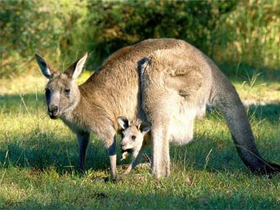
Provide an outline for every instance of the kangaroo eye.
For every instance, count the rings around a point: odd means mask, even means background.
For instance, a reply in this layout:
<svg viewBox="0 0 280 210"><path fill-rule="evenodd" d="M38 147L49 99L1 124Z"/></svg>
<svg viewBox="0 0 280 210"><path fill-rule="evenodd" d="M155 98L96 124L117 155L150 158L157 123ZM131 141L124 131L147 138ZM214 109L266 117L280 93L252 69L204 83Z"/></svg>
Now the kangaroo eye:
<svg viewBox="0 0 280 210"><path fill-rule="evenodd" d="M131 137L132 140L135 140L136 138L135 134L134 136L133 134Z"/></svg>
<svg viewBox="0 0 280 210"><path fill-rule="evenodd" d="M70 93L70 88L65 88L64 92L66 93Z"/></svg>
<svg viewBox="0 0 280 210"><path fill-rule="evenodd" d="M48 88L46 88L45 91L46 96L48 97L50 94L50 89Z"/></svg>

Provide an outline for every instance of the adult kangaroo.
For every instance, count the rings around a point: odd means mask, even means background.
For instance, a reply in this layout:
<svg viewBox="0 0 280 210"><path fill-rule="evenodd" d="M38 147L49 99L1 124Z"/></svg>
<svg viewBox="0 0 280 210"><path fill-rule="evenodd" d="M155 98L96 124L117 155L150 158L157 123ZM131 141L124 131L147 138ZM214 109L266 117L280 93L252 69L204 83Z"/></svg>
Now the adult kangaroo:
<svg viewBox="0 0 280 210"><path fill-rule="evenodd" d="M119 129L117 121L118 116L125 116L129 119L141 118L148 119L152 124L151 132L152 150L152 172L156 178L168 176L170 172L169 143L170 138L179 144L183 144L191 141L193 130L193 121L196 115L200 114L208 103L216 105L225 118L231 133L239 155L247 167L253 172L265 174L280 171L280 166L266 161L261 157L257 149L251 128L241 101L234 87L213 62L199 50L182 40L170 39L149 39L128 47L123 48L112 54L103 64L99 71L95 73L82 85L77 86L74 81L80 74L87 58L87 55L76 61L62 73L56 70L40 56L36 54L36 59L43 74L49 80L46 86L46 98L49 116L53 119L61 118L64 123L70 127L77 135L80 153L80 170L85 171L85 158L90 132L94 132L99 138L104 140L105 145L109 152L111 171L111 175L113 179L117 178L116 159L116 135Z"/></svg>

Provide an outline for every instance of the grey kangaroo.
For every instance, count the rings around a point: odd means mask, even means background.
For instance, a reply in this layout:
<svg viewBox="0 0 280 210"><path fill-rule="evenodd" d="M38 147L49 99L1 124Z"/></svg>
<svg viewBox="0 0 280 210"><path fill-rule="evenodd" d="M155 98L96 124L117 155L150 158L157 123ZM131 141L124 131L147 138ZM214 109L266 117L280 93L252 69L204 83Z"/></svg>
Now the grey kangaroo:
<svg viewBox="0 0 280 210"><path fill-rule="evenodd" d="M168 176L170 171L169 142L170 138L179 144L185 144L191 140L193 131L193 119L203 111L207 103L214 104L220 110L225 118L231 133L239 155L245 164L252 172L266 174L280 171L279 165L265 161L258 152L250 125L247 118L245 110L235 89L230 82L212 61L199 50L182 40L170 39L149 39L128 47L123 48L112 54L102 65L99 71L93 74L84 84L77 86L73 80L81 74L87 55L75 62L62 73L56 70L40 56L36 54L36 58L43 75L50 80L46 86L46 98L49 116L53 119L61 118L77 135L80 153L80 169L85 171L85 158L90 132L95 132L98 137L104 141L109 153L111 169L111 175L113 179L117 178L116 159L116 135L119 130L117 116L125 116L130 119L147 119L152 125L151 131L152 153L152 172L156 178Z"/></svg>

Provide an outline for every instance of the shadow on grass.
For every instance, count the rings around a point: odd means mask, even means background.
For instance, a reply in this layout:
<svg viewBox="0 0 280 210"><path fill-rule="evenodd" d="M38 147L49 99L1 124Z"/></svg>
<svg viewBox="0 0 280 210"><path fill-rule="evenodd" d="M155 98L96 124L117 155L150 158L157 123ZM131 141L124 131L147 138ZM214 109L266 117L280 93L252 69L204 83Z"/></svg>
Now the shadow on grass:
<svg viewBox="0 0 280 210"><path fill-rule="evenodd" d="M280 103L273 103L271 104L267 104L263 105L259 104L256 105L254 104L247 107L246 106L247 114L249 119L254 119L258 121L267 120L270 122L276 122L280 121ZM217 115L217 111L218 112L215 107L207 107L207 116L211 118L219 118L222 116L221 114Z"/></svg>
<svg viewBox="0 0 280 210"><path fill-rule="evenodd" d="M184 170L184 171L188 171L188 167L192 170L199 171L204 171L204 170L215 173L217 172L220 173L230 173L241 172L250 173L250 171L244 164L239 156L235 146L232 140L228 138L223 139L223 138L219 136L215 136L211 135L209 139L202 138L198 135L193 142L189 145L183 146L181 147L171 146L170 153L172 163L178 166ZM257 142L257 147L260 151L260 155L266 160L270 162L280 163L280 159L279 152L280 142L276 140L268 144L262 143Z"/></svg>
<svg viewBox="0 0 280 210"><path fill-rule="evenodd" d="M20 141L14 140L13 142L7 143L2 142L0 145L0 162L2 166L7 167L11 166L18 167L30 167L35 169L42 170L51 168L55 168L59 173L70 172L78 169L78 162L79 158L78 153L79 153L77 140L72 138L66 139L60 139L56 137L51 133L36 134L36 137L32 136L27 136L25 139L21 137ZM109 168L109 158L105 147L103 142L99 141L95 141L93 145L92 141L89 145L86 159L87 165L87 169L99 170L103 170Z"/></svg>
<svg viewBox="0 0 280 210"><path fill-rule="evenodd" d="M258 120L262 120L266 119L272 122L279 121L280 121L280 104L267 104L265 105L253 105L249 106L249 110L248 113L249 117L252 116L256 118Z"/></svg>
<svg viewBox="0 0 280 210"><path fill-rule="evenodd" d="M0 167L6 167L33 168L37 170L47 170L53 167L59 174L78 172L78 144L74 135L68 139L62 138L57 138L53 132L39 133L21 138L20 140L14 139L11 143L5 142L0 143ZM192 143L181 147L171 146L170 151L172 164L181 166L187 171L189 167L193 170L201 171L206 170L212 172L221 172L223 173L240 171L249 172L239 157L234 145L232 141L226 140L222 137L213 135L208 139L203 135L198 135ZM91 141L88 149L86 161L86 169L95 171L104 170L109 174L109 158L108 153L102 141L96 139L91 135ZM279 142L274 141L269 143L269 145L258 145L261 154L266 159L267 156L279 157ZM120 160L120 150L118 147L118 164L122 163ZM130 163L128 160L123 163ZM280 161L278 159L270 161Z"/></svg>

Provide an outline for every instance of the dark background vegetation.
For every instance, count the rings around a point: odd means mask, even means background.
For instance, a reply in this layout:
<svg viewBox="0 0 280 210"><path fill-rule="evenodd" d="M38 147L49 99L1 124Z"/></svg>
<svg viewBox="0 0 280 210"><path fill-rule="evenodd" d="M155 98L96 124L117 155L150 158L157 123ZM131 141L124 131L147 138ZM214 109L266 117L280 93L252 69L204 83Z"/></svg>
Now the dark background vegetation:
<svg viewBox="0 0 280 210"><path fill-rule="evenodd" d="M236 75L241 67L250 73L251 69L255 71L263 71L270 78L279 77L280 61L280 2L272 0L252 0L248 1L226 0L216 1L212 0L198 1L165 1L161 0L133 1L125 1L61 0L27 0L0 1L0 30L1 43L0 52L1 56L0 77L5 78L21 74L26 71L35 68L33 60L35 52L56 63L61 62L67 65L86 51L92 53L87 64L87 69L92 70L99 66L106 57L121 47L135 43L148 38L172 37L185 40L193 44L217 62L226 73Z"/></svg>

